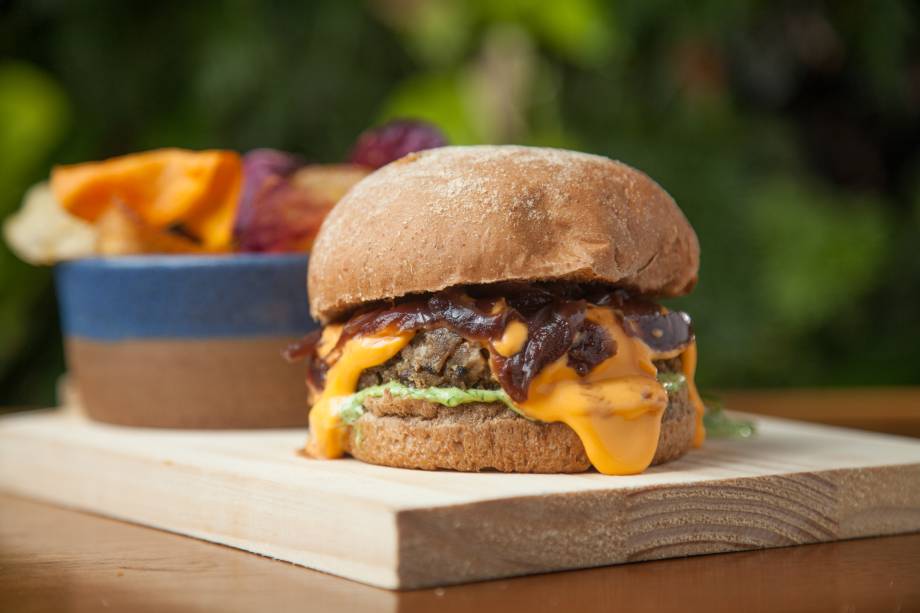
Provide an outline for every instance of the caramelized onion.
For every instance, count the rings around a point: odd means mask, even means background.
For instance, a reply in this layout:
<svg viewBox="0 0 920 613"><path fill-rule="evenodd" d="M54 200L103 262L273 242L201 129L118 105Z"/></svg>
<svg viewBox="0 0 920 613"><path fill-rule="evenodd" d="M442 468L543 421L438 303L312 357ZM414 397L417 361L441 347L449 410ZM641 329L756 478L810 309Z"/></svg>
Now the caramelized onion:
<svg viewBox="0 0 920 613"><path fill-rule="evenodd" d="M603 326L591 321L585 321L578 333L574 342L568 352L567 364L581 376L587 375L590 371L604 360L616 353L616 343L609 335Z"/></svg>
<svg viewBox="0 0 920 613"><path fill-rule="evenodd" d="M621 321L625 332L641 339L656 353L680 352L694 339L690 319L685 313L668 311L659 305L633 296L623 289L614 290L567 284L531 284L503 283L489 286L447 290L358 313L346 322L336 345L326 358L334 361L347 341L353 337L383 331L415 331L446 327L465 338L491 344L500 339L510 321L516 320L525 324L528 331L527 339L519 351L509 357L504 357L491 350L492 370L504 390L516 401L524 401L531 382L545 367L567 354L567 364L583 377L600 363L617 352L616 344L603 327L585 318L588 304L610 307ZM316 389L321 389L328 364L315 354L320 335L315 332L288 348L284 355L289 359L307 358L310 384Z"/></svg>

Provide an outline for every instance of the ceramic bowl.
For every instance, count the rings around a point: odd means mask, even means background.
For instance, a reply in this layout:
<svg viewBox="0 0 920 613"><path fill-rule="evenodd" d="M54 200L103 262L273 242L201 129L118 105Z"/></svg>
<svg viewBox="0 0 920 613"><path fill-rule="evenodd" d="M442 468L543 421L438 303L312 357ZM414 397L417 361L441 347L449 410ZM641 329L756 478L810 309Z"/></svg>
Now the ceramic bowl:
<svg viewBox="0 0 920 613"><path fill-rule="evenodd" d="M305 284L308 257L301 254L289 255L177 256L138 256L80 260L57 265L55 274L69 374L82 408L92 419L121 425L182 428L246 428L306 426L307 412L303 365L286 363L279 354L285 346L317 326L309 317Z"/></svg>

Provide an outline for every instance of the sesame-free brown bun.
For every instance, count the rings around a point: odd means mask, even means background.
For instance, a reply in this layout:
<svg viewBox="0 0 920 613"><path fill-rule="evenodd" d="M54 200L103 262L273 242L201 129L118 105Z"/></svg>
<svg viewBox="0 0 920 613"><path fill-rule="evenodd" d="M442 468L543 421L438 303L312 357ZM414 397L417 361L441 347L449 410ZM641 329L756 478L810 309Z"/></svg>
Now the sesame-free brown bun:
<svg viewBox="0 0 920 613"><path fill-rule="evenodd" d="M450 407L430 402L386 396L365 399L366 413L355 422L346 441L346 450L354 457L364 462L394 467L430 470L444 469L471 472L489 470L524 473L576 473L588 470L591 465L581 441L575 432L564 423L546 423L526 419L499 403L474 403ZM669 403L663 415L658 445L651 464L658 465L677 459L692 448L696 419L686 388L669 393Z"/></svg>
<svg viewBox="0 0 920 613"><path fill-rule="evenodd" d="M556 149L509 146L443 147L412 154L383 167L357 184L332 210L318 234L311 254L308 279L311 314L325 324L363 304L460 285L515 281L553 280L617 284L651 296L677 296L688 292L696 282L700 248L695 233L673 199L648 176L624 164L603 157Z"/></svg>

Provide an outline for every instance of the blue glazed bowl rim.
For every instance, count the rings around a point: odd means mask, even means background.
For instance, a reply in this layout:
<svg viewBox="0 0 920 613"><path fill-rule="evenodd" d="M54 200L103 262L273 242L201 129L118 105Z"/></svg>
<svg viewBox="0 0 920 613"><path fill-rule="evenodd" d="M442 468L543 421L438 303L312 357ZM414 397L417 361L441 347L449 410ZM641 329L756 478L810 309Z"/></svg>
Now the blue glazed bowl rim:
<svg viewBox="0 0 920 613"><path fill-rule="evenodd" d="M309 259L306 254L247 254L238 256L229 254L200 256L181 255L90 258L64 263L55 269L55 279L63 329L66 336L108 341L131 339L203 339L272 336L298 337L316 327L309 317L306 282Z"/></svg>
<svg viewBox="0 0 920 613"><path fill-rule="evenodd" d="M254 267L293 264L308 261L310 255L306 253L232 253L228 254L148 254L82 258L59 263L58 266L99 268L106 269L136 269L147 268L182 269L206 267Z"/></svg>

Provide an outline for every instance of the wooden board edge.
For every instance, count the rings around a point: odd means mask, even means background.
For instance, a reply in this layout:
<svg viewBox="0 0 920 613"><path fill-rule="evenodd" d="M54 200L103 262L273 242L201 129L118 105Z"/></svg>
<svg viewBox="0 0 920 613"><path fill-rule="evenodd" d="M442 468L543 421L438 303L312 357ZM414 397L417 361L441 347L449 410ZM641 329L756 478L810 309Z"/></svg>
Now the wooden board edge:
<svg viewBox="0 0 920 613"><path fill-rule="evenodd" d="M920 531L920 463L865 468L828 470L629 489L519 497L443 507L399 511L396 518L399 550L397 572L399 589L415 589L507 577L677 557L788 546Z"/></svg>
<svg viewBox="0 0 920 613"><path fill-rule="evenodd" d="M383 506L351 517L351 528L342 529L343 516L327 513L331 503L314 504L309 491L247 478L229 477L175 461L163 462L56 440L51 456L49 442L6 436L0 445L0 491L61 506L229 546L383 588L397 589L395 514ZM275 508L272 522L236 503L247 495ZM329 553L318 552L311 542L337 534L340 541ZM124 494L136 487L129 475L145 474L146 486L134 496Z"/></svg>

